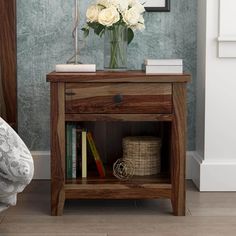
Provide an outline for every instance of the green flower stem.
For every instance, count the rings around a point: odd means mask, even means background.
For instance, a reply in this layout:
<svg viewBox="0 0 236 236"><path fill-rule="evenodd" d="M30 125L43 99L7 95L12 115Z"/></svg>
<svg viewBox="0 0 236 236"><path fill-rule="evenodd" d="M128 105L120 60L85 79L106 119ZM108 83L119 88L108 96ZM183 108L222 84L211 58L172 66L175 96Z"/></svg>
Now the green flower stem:
<svg viewBox="0 0 236 236"><path fill-rule="evenodd" d="M125 58L123 45L124 32L122 26L117 26L110 30L109 29L110 45L110 54L111 54L109 66L112 69L119 69L119 65L122 64L122 66L125 62Z"/></svg>

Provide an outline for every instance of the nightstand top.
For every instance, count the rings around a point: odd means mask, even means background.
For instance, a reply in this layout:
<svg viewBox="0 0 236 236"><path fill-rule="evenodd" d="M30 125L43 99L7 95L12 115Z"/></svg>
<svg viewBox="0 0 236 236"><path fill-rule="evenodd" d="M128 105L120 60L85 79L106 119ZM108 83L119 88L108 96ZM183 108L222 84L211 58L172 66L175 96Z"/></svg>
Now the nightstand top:
<svg viewBox="0 0 236 236"><path fill-rule="evenodd" d="M158 74L148 75L142 71L132 71L116 72L98 71L95 73L62 73L52 72L47 75L47 82L63 82L74 83L72 82L88 83L92 82L101 83L128 83L178 83L191 82L191 74Z"/></svg>

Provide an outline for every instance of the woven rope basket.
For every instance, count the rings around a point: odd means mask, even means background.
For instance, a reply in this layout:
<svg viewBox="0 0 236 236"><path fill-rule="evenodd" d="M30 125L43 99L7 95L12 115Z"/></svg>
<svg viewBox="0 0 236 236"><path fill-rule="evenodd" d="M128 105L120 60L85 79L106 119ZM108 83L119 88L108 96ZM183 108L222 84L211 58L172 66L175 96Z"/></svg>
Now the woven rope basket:
<svg viewBox="0 0 236 236"><path fill-rule="evenodd" d="M132 162L135 168L134 173L134 175L139 176L145 176L152 175L160 173L161 165L160 151L161 147L161 140L160 138L152 137L146 137L138 136L136 137L127 137L123 139L123 158Z"/></svg>

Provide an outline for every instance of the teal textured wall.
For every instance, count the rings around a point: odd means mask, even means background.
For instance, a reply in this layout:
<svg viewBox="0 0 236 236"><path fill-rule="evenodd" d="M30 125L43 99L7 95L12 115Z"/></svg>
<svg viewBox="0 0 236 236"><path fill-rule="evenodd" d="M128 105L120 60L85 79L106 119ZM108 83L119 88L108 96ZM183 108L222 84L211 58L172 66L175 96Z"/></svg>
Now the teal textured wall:
<svg viewBox="0 0 236 236"><path fill-rule="evenodd" d="M49 85L45 79L46 74L54 69L55 64L64 63L73 54L73 50L71 34L72 26L73 0L17 0L17 38L18 82L18 111L19 133L31 150L49 150L50 145L49 116L50 111L49 106L50 102L49 97ZM196 53L196 34L197 0L171 0L171 13L145 13L146 29L143 33L137 32L134 40L129 47L128 55L129 69L141 69L141 64L145 58L184 58L184 70L193 74L193 81L188 87L188 149L192 151L195 147L195 107ZM81 33L80 40L81 61L85 63L96 63L100 70L103 66L103 40L94 35L90 35L88 39L84 40ZM85 21L85 10L90 1L81 1L80 6L80 15L82 23Z"/></svg>

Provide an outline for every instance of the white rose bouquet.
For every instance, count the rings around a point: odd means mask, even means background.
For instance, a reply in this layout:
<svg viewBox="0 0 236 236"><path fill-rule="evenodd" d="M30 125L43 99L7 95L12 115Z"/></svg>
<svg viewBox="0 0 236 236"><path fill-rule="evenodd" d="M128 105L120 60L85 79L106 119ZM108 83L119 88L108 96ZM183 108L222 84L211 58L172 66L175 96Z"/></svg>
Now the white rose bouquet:
<svg viewBox="0 0 236 236"><path fill-rule="evenodd" d="M122 25L128 28L128 44L133 40L135 30L141 30L145 29L143 14L145 11L144 5L140 3L139 0L97 0L96 2L89 6L86 13L87 20L87 24L83 29L85 36L88 36L90 29L94 30L95 34L102 36L104 33L106 28L111 28L117 25Z"/></svg>
<svg viewBox="0 0 236 236"><path fill-rule="evenodd" d="M93 30L95 34L101 37L105 32L105 40L107 34L110 42L109 50L110 58L108 67L112 69L119 69L119 67L123 67L127 60L124 55L126 51L121 43L122 39L127 42L127 44L131 43L134 37L134 30L141 30L145 29L143 14L145 10L144 6L137 0L98 0L88 7L86 14L87 22L84 28L82 29L86 38L89 34L90 30Z"/></svg>

